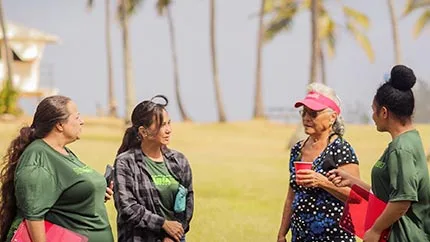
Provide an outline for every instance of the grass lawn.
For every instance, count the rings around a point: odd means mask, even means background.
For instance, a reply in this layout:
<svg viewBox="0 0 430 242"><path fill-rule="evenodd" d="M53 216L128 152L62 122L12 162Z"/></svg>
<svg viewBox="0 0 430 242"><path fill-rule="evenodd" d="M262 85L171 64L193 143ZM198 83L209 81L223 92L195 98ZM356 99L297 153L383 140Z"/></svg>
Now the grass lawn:
<svg viewBox="0 0 430 242"><path fill-rule="evenodd" d="M193 242L253 241L258 242L275 241L278 229L288 182L288 166L289 152L286 148L287 141L294 130L294 125L289 125L259 121L250 121L225 124L199 124L173 123L174 136L170 147L182 151L189 159L193 170L195 194L195 213L187 240ZM120 143L124 129L120 121L88 119L84 128L82 139L69 147L80 157L80 159L102 173L107 163L113 163L114 157ZM373 126L348 125L345 138L353 145L359 157L361 175L364 180L369 181L371 167L382 153L390 140L389 135L378 133ZM16 135L22 121L12 123L0 123L0 154L4 155L5 150L12 137ZM417 128L420 132L426 148L430 147L430 125L418 125ZM112 201L107 204L111 223L116 232L115 211Z"/></svg>

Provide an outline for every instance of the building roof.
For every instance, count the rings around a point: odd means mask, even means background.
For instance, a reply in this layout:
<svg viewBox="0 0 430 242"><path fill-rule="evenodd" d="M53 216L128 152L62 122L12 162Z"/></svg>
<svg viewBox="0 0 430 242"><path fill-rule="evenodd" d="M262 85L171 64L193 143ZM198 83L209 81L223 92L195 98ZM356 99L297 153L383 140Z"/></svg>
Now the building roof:
<svg viewBox="0 0 430 242"><path fill-rule="evenodd" d="M34 28L31 28L27 27L17 24L9 22L6 25L6 29L8 40L15 41L38 41L48 43L56 43L60 40L57 36L43 32ZM0 28L0 40L4 39L3 38L3 33Z"/></svg>

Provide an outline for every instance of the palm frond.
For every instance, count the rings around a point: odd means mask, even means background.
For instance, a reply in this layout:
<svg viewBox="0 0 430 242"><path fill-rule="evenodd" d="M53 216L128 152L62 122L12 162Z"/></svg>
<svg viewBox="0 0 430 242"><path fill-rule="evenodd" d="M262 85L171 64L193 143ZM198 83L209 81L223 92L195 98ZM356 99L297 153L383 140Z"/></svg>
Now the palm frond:
<svg viewBox="0 0 430 242"><path fill-rule="evenodd" d="M157 11L159 15L163 15L164 13L165 8L167 8L171 2L171 0L157 0L156 7Z"/></svg>
<svg viewBox="0 0 430 242"><path fill-rule="evenodd" d="M290 30L293 22L293 18L286 18L278 16L275 17L275 18L271 20L265 29L264 34L264 41L267 42L273 40L273 38L281 32Z"/></svg>
<svg viewBox="0 0 430 242"><path fill-rule="evenodd" d="M358 24L362 26L363 28L368 29L369 29L370 23L368 16L363 13L349 7L345 6L343 7L343 11L346 17L350 19L352 19Z"/></svg>
<svg viewBox="0 0 430 242"><path fill-rule="evenodd" d="M330 58L334 56L335 52L336 37L336 23L326 11L323 11L322 16L321 14L318 21L319 25L319 30L320 28L319 35L320 41L325 43L327 46L328 53Z"/></svg>
<svg viewBox="0 0 430 242"><path fill-rule="evenodd" d="M346 25L347 28L354 38L362 48L365 52L370 62L373 62L375 57L374 56L374 52L370 41L366 35L359 31L355 25L351 22L348 22Z"/></svg>
<svg viewBox="0 0 430 242"><path fill-rule="evenodd" d="M418 19L414 26L413 31L414 37L417 38L425 27L429 24L430 24L430 10L426 10Z"/></svg>
<svg viewBox="0 0 430 242"><path fill-rule="evenodd" d="M144 0L119 0L119 3L117 7L118 14L119 18L122 18L122 9L124 1L126 1L127 5L127 15L130 16L134 15L137 11L138 8L143 4Z"/></svg>
<svg viewBox="0 0 430 242"><path fill-rule="evenodd" d="M409 14L415 10L416 10L423 7L430 7L430 0L407 0L405 8L402 15L405 16Z"/></svg>
<svg viewBox="0 0 430 242"><path fill-rule="evenodd" d="M274 16L265 27L264 35L264 39L265 41L269 41L271 40L278 34L282 31L290 29L292 25L293 19L294 18L296 14L298 9L298 5L296 2L292 1L285 1L282 6L277 7L276 11L274 14Z"/></svg>

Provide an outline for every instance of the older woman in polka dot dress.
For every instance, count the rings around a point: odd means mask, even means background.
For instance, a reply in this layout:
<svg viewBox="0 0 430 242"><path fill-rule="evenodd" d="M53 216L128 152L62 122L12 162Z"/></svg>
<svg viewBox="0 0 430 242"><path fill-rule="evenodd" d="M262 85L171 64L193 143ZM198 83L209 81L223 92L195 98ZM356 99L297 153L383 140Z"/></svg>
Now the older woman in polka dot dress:
<svg viewBox="0 0 430 242"><path fill-rule="evenodd" d="M309 91L306 97L295 104L296 108L303 107L301 111L303 126L308 137L304 140L297 143L291 150L290 163L290 184L285 202L282 220L278 235L278 242L286 242L285 236L291 229L293 242L350 242L355 241L355 236L339 227L339 222L342 215L344 203L349 194L350 188L339 188L329 181L326 176L327 172L335 168L343 169L359 178L358 160L352 146L343 138L344 128L340 113L339 101L333 89L321 84L315 83L308 87ZM312 162L312 169L301 170L296 172L294 161Z"/></svg>

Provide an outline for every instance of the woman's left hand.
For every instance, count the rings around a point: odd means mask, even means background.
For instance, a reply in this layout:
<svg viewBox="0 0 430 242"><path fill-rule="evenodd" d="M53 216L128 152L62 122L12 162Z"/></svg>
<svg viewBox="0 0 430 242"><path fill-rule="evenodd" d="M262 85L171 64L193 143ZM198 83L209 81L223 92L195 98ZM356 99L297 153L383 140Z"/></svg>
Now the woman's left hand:
<svg viewBox="0 0 430 242"><path fill-rule="evenodd" d="M372 229L369 229L365 234L363 238L363 242L378 242L381 236L381 233L379 233L376 231Z"/></svg>
<svg viewBox="0 0 430 242"><path fill-rule="evenodd" d="M110 201L114 192L113 191L113 182L112 180L108 187L106 187L105 200L105 202L109 201L109 199Z"/></svg>
<svg viewBox="0 0 430 242"><path fill-rule="evenodd" d="M324 183L328 181L328 178L321 174L312 170L304 169L306 170L300 170L296 172L296 178L297 184L306 187L319 187Z"/></svg>

